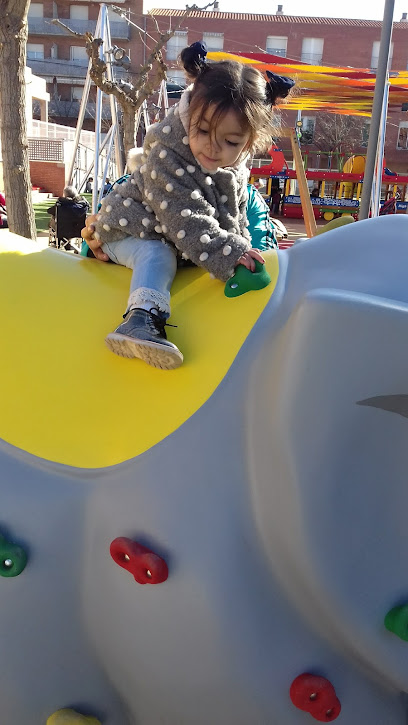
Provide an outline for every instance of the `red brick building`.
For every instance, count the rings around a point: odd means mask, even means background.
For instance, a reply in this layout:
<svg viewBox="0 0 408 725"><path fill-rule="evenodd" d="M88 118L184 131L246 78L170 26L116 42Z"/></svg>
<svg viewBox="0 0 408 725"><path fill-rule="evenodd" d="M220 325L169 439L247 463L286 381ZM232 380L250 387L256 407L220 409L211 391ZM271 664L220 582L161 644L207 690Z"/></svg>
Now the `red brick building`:
<svg viewBox="0 0 408 725"><path fill-rule="evenodd" d="M232 52L261 50L308 63L358 67L376 69L378 62L381 21L287 16L280 12L274 15L223 12L218 11L193 11L184 23L170 49L171 63L177 49L204 37L210 50L223 50ZM386 153L387 166L400 173L408 173L408 112L390 113L387 126ZM405 16L400 22L395 23L393 29L391 69L406 70L408 66L408 23ZM183 14L182 10L156 9L151 11L159 23L161 31L175 26ZM303 112L304 127L312 129L312 134L318 119L316 112L309 113ZM286 112L282 120L293 125L296 117L295 113ZM368 134L363 132L361 145L355 148L356 152L365 153L364 143ZM172 75L179 79L181 72L172 70ZM313 151L314 147L312 143L302 149ZM288 147L283 140L282 147Z"/></svg>
<svg viewBox="0 0 408 725"><path fill-rule="evenodd" d="M210 50L242 51L261 50L306 62L376 69L381 29L381 21L286 16L279 5L275 15L213 11L193 11L180 27L167 46L167 60L169 67L169 79L178 82L184 81L183 72L177 65L177 58L181 48L204 37ZM45 1L41 3L31 3L29 21L28 63L36 74L46 78L51 96L50 107L53 121L75 123L87 65L87 57L81 40L64 34L62 30L50 22L53 17L59 17L77 32L94 31L100 5L86 0ZM390 114L387 126L386 152L387 166L401 173L408 173L408 112ZM124 48L131 60L130 81L136 75L148 52L140 37L139 30L110 10L112 42ZM156 38L157 32L151 15L157 19L161 31L176 27L183 15L183 10L159 9L143 15L142 0L115 1L123 7L132 22ZM404 70L408 68L408 20L404 17L394 24L391 69ZM313 140L313 132L318 122L318 114L303 112L304 127L310 129L309 140ZM286 113L284 121L293 124L295 119L295 113ZM364 144L354 151L364 153Z"/></svg>
<svg viewBox="0 0 408 725"><path fill-rule="evenodd" d="M52 21L57 18L78 33L90 32L94 35L100 8L99 3L86 1L45 0L41 2L31 2L29 10L28 23L27 64L37 76L45 78L47 82L47 90L50 94L49 120L60 124L75 125L77 118L89 61L82 39L68 34ZM109 14L112 44L120 45L130 52L131 30L127 22L110 9ZM95 86L90 91L85 127L91 129L94 125L95 107ZM123 0L115 1L115 5L123 5ZM106 117L110 114L106 104Z"/></svg>

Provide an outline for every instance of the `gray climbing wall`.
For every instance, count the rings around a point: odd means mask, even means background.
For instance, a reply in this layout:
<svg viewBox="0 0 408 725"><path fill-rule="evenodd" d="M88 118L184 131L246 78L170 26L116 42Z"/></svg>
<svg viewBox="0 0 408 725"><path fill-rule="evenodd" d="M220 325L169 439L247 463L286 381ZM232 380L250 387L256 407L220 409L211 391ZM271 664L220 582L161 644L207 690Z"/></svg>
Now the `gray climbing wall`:
<svg viewBox="0 0 408 725"><path fill-rule="evenodd" d="M71 707L108 725L307 725L317 713L322 723L335 720L346 725L405 725L407 716L408 642L384 627L384 617L391 608L408 602L406 501L408 460L408 419L380 398L398 395L402 412L408 388L408 217L394 216L348 225L279 253L280 273L275 292L218 388L202 407L176 431L140 456L109 468L84 470L42 460L1 441L0 448L1 534L28 551L27 565L19 576L0 578L1 640L0 721L8 725L39 725L60 708ZM142 585L109 555L110 544L120 536L143 545L167 562L169 576L163 583ZM289 691L294 680L305 672L327 679L300 683L293 705ZM131 556L121 563L131 569ZM157 560L151 559L153 579Z"/></svg>

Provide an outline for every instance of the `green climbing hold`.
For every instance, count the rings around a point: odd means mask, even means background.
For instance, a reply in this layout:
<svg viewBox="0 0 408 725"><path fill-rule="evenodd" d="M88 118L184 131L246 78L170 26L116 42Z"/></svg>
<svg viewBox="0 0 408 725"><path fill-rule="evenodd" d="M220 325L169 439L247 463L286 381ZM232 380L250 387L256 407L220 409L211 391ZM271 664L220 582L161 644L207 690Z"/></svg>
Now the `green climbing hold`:
<svg viewBox="0 0 408 725"><path fill-rule="evenodd" d="M403 640L408 642L408 604L394 607L386 614L384 622L386 628L391 632Z"/></svg>
<svg viewBox="0 0 408 725"><path fill-rule="evenodd" d="M239 296L251 290L259 290L269 285L271 281L271 277L267 271L265 265L255 259L255 271L252 272L242 265L238 265L235 271L235 273L226 283L224 291L225 296L230 298Z"/></svg>
<svg viewBox="0 0 408 725"><path fill-rule="evenodd" d="M0 535L0 576L5 577L15 577L22 573L27 563L27 553L20 547L10 542Z"/></svg>

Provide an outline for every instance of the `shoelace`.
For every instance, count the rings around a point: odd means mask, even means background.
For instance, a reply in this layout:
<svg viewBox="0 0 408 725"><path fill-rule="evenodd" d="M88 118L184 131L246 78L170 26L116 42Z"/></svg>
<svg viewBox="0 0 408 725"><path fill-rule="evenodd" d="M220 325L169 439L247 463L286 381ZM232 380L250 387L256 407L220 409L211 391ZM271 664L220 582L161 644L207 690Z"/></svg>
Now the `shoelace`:
<svg viewBox="0 0 408 725"><path fill-rule="evenodd" d="M166 338L165 326L176 328L178 325L173 325L167 322L165 318L158 312L157 308L150 308L150 311L144 310L150 315L150 319L148 320L150 329L153 334L159 331L160 335ZM125 312L122 319L125 319L129 313Z"/></svg>
<svg viewBox="0 0 408 725"><path fill-rule="evenodd" d="M160 315L155 308L150 308L149 313L154 320L153 324L156 330L158 329L160 334L166 338L165 326L176 327L178 326L174 325L167 322L165 318Z"/></svg>

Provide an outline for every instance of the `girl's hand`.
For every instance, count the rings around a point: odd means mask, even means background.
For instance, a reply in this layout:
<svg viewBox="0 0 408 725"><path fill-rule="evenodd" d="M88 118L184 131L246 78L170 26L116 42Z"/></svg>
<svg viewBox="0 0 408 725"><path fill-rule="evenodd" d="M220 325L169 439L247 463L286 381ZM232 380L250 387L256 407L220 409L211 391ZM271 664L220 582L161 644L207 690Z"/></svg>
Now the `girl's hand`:
<svg viewBox="0 0 408 725"><path fill-rule="evenodd" d="M88 245L97 259L105 262L109 261L108 255L101 251L102 242L94 237L94 233L95 229L94 222L96 221L97 215L95 214L93 215L89 215L86 219L86 225L81 231L81 235Z"/></svg>
<svg viewBox="0 0 408 725"><path fill-rule="evenodd" d="M237 263L237 266L241 264L252 272L256 271L255 270L255 260L263 264L266 263L264 259L257 249L251 248L241 256Z"/></svg>

